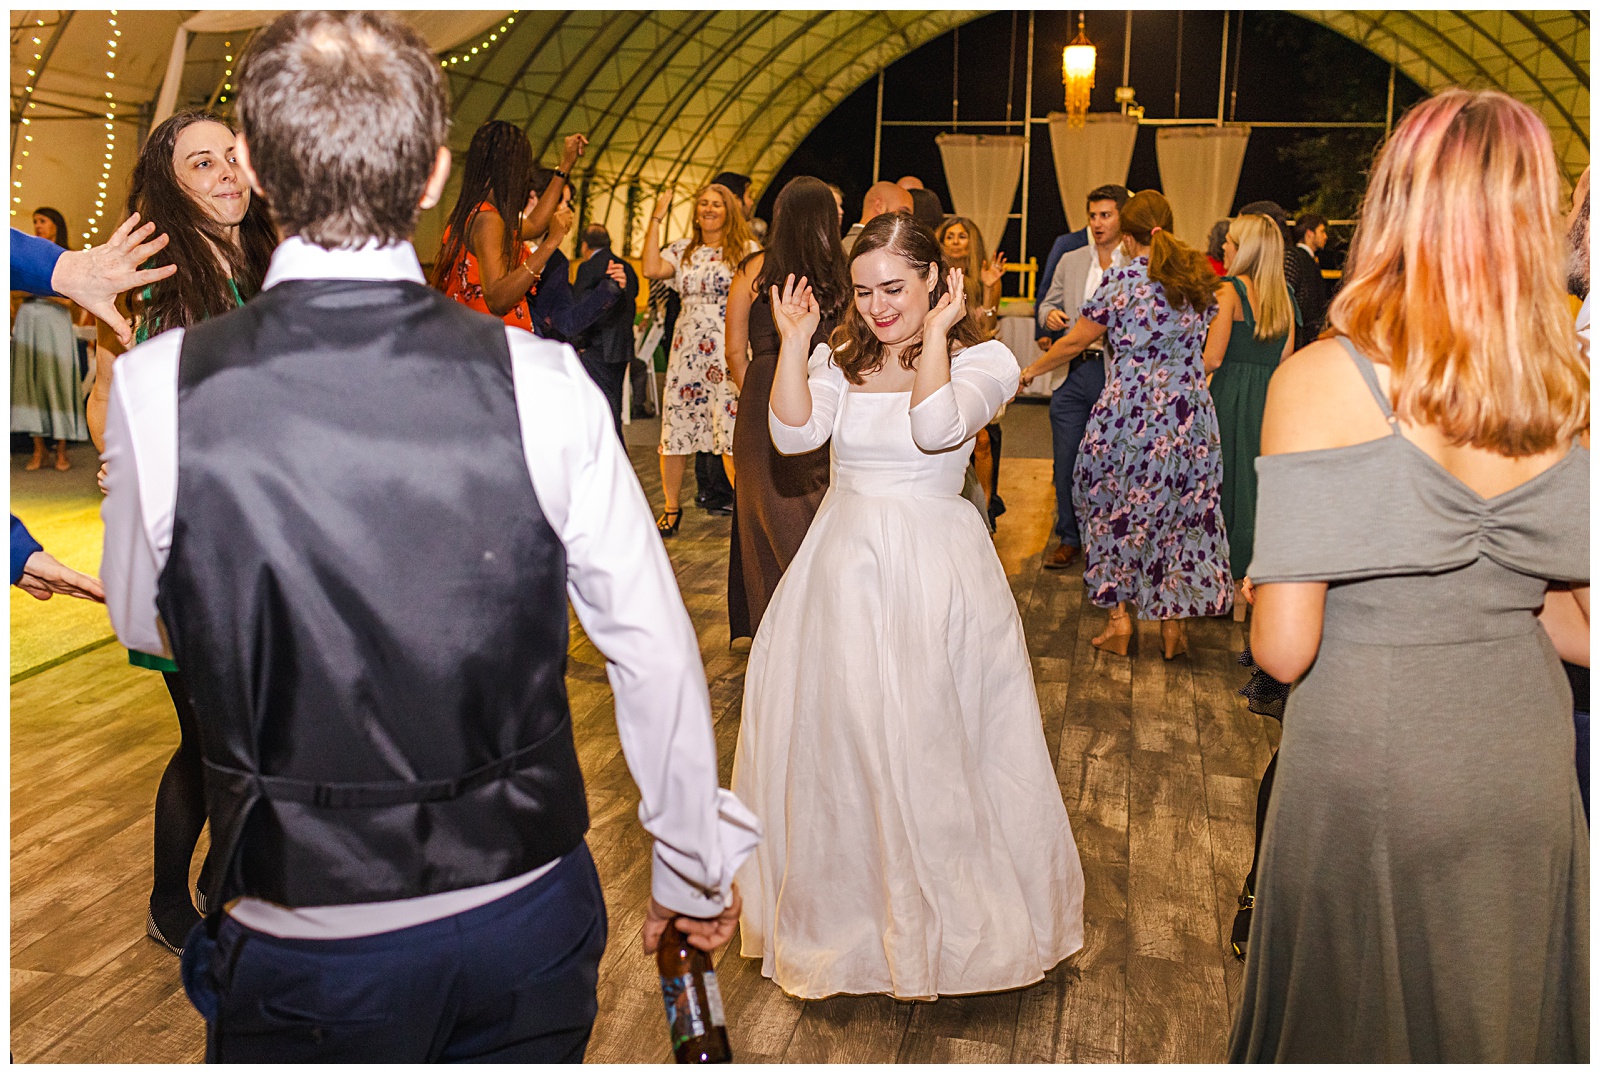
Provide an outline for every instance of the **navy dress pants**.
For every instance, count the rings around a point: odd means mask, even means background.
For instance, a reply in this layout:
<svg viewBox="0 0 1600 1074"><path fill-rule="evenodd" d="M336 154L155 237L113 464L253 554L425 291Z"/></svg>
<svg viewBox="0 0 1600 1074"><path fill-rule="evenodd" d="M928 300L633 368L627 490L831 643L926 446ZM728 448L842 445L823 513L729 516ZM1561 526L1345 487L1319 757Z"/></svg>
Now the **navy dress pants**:
<svg viewBox="0 0 1600 1074"><path fill-rule="evenodd" d="M614 428L620 441L625 442L622 425L622 415L624 382L629 368L629 362L604 362L586 352L580 355L580 360L586 371L605 397L613 419Z"/></svg>
<svg viewBox="0 0 1600 1074"><path fill-rule="evenodd" d="M1104 361L1096 356L1077 364L1052 394L1049 407L1054 464L1053 473L1057 507L1056 533L1061 543L1082 548L1083 541L1073 508L1073 470L1090 414L1105 385Z"/></svg>
<svg viewBox="0 0 1600 1074"><path fill-rule="evenodd" d="M327 940L279 939L223 917L214 939L199 925L185 944L182 963L185 991L207 1022L207 1061L269 1063L582 1062L596 1012L596 980L608 930L601 889L587 846L582 843L545 876L497 901L444 919L372 936Z"/></svg>

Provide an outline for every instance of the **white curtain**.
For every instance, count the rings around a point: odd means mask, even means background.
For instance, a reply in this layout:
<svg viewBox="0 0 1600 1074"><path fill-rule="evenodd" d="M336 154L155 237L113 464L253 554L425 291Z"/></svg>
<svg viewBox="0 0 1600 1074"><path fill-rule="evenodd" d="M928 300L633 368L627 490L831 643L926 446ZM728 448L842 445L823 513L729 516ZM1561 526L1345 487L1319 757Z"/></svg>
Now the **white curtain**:
<svg viewBox="0 0 1600 1074"><path fill-rule="evenodd" d="M284 12L280 10L208 10L198 12L183 23L175 34L166 72L158 98L152 127L163 121L174 112L183 73L189 36L196 33L233 33L265 26ZM435 52L447 50L484 32L505 17L507 11L467 10L463 11L411 10L393 12L410 24Z"/></svg>
<svg viewBox="0 0 1600 1074"><path fill-rule="evenodd" d="M1158 131L1156 145L1163 192L1173 211L1175 233L1180 240L1198 249L1204 249L1209 230L1216 221L1227 216L1233 202L1250 132L1247 126L1168 128Z"/></svg>
<svg viewBox="0 0 1600 1074"><path fill-rule="evenodd" d="M1025 143L1023 137L1011 135L977 135L942 133L936 137L954 212L973 221L982 235L988 252L992 256L1005 231L1020 182Z"/></svg>
<svg viewBox="0 0 1600 1074"><path fill-rule="evenodd" d="M1106 184L1125 184L1138 130L1137 120L1119 113L1086 115L1083 128L1070 128L1066 113L1051 113L1049 117L1052 152L1061 199L1070 230L1077 230L1087 226L1086 197L1091 190Z"/></svg>

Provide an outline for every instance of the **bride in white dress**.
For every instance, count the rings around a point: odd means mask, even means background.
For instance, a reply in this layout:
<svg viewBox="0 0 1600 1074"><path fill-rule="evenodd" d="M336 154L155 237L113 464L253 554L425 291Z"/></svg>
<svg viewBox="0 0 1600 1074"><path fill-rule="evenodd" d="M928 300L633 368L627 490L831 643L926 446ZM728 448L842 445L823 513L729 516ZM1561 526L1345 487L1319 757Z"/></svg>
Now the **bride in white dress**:
<svg viewBox="0 0 1600 1074"><path fill-rule="evenodd" d="M1046 744L1020 617L983 519L960 493L974 438L1018 387L1018 364L1003 343L978 341L958 269L943 280L933 234L900 213L869 222L849 262L856 296L832 342L805 355L819 312L803 278L772 298L782 342L771 400L770 430L779 451L798 454L832 441L833 484L777 590L750 652L732 788L760 816L766 837L740 873L742 955L762 958L762 972L795 997L883 993L910 1000L1028 986L1082 946L1083 872Z"/></svg>

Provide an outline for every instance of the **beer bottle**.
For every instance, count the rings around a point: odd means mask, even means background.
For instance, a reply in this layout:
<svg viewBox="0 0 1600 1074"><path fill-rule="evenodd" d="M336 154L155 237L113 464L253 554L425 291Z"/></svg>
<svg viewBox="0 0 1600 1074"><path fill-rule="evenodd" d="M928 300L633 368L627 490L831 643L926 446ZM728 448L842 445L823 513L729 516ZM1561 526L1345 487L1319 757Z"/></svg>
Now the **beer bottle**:
<svg viewBox="0 0 1600 1074"><path fill-rule="evenodd" d="M661 987L675 1060L679 1063L731 1063L732 1059L718 982L708 954L690 944L685 934L670 921L660 939L657 956Z"/></svg>

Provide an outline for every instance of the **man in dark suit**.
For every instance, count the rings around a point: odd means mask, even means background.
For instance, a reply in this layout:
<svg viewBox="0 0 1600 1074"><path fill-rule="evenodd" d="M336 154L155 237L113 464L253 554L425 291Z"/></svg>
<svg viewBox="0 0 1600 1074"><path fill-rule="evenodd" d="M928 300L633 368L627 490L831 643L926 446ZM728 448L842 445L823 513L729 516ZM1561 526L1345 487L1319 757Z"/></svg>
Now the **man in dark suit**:
<svg viewBox="0 0 1600 1074"><path fill-rule="evenodd" d="M634 353L633 322L638 293L638 278L631 266L611 253L611 239L607 229L598 224L590 224L581 235L580 262L572 288L573 302L577 308L591 307L596 296L603 294L609 296L591 322L578 329L570 339L585 369L607 399L619 440L623 437L621 421L623 382ZM619 268L625 282L620 287L615 279Z"/></svg>
<svg viewBox="0 0 1600 1074"><path fill-rule="evenodd" d="M1329 302L1326 284L1322 276L1318 255L1327 243L1326 219L1317 213L1301 213L1290 229L1295 243L1289 250L1289 256L1297 263L1293 275L1295 281L1295 296L1303 323L1297 330L1295 349L1300 349L1317 339L1323 329Z"/></svg>

